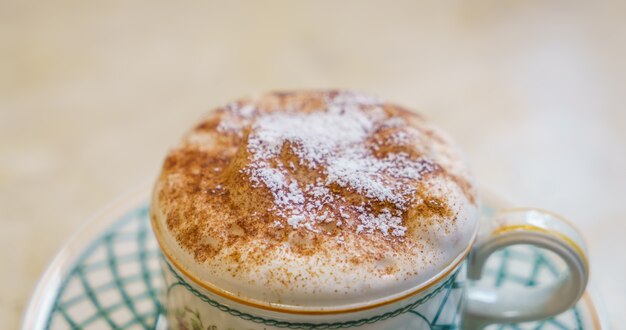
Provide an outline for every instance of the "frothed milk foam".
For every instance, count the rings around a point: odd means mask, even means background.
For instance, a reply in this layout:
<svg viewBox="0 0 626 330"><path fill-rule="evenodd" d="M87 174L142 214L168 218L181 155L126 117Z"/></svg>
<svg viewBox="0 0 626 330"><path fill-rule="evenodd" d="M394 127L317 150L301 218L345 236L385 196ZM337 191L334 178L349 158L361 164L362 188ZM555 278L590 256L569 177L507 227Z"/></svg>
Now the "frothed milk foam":
<svg viewBox="0 0 626 330"><path fill-rule="evenodd" d="M419 116L398 106L358 93L342 91L271 93L237 101L210 113L168 155L154 191L151 213L166 254L202 282L251 301L294 306L341 306L379 299L416 287L446 267L470 245L476 228L478 211L474 185L461 157L449 138Z"/></svg>

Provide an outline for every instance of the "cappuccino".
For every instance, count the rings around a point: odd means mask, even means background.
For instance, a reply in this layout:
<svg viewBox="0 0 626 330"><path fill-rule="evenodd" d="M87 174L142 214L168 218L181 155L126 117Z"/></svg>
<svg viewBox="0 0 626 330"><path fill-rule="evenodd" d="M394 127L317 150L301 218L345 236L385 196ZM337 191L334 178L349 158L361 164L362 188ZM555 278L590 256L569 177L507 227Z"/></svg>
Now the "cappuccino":
<svg viewBox="0 0 626 330"><path fill-rule="evenodd" d="M164 254L186 274L200 283L243 301L259 305L327 309L379 300L417 287L446 268L471 245L477 227L478 209L474 183L456 147L447 136L414 112L363 94L345 91L305 91L286 93L270 93L236 101L210 113L197 124L167 156L153 195L151 214Z"/></svg>

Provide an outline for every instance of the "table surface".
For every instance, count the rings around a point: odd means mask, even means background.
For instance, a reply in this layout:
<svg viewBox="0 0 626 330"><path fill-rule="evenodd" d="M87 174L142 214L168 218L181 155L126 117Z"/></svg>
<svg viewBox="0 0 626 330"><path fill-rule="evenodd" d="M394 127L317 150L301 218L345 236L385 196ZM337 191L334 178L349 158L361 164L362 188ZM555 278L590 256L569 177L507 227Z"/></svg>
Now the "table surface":
<svg viewBox="0 0 626 330"><path fill-rule="evenodd" d="M592 279L599 290L613 325L626 324L625 302L626 246L626 113L625 109L626 2L524 1L456 1L418 2L320 1L243 1L188 3L157 1L97 1L0 1L0 265L0 329L16 328L35 282L61 244L80 223L127 190L155 178L165 153L202 113L233 98L259 91L278 89L343 87L369 92L419 110L457 138L481 184L522 206L535 206L559 212L581 227L590 248Z"/></svg>

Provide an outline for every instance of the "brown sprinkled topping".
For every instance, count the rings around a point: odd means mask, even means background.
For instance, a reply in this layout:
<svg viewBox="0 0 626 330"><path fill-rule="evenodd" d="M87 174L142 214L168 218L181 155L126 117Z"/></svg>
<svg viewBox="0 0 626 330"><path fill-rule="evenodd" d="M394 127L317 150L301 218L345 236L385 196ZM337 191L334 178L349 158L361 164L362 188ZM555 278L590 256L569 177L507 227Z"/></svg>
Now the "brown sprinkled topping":
<svg viewBox="0 0 626 330"><path fill-rule="evenodd" d="M156 189L158 206L168 230L180 245L200 263L218 257L229 263L227 270L233 275L272 262L266 258L268 251L286 250L301 257L315 257L331 264L340 259L346 268L365 263L373 266L372 271L382 276L398 273L401 268L388 256L411 255L425 263L432 262L426 254L432 236L424 234L432 229L449 233L458 215L459 197L475 204L474 188L453 147L420 116L402 108L358 93L338 91L268 93L259 98L236 101L211 113L195 127L167 157ZM268 274L276 280L299 283L301 273L294 274L288 267L273 267ZM330 270L342 271L337 264L328 268L309 266L308 275ZM457 199L451 198L451 191L455 191Z"/></svg>

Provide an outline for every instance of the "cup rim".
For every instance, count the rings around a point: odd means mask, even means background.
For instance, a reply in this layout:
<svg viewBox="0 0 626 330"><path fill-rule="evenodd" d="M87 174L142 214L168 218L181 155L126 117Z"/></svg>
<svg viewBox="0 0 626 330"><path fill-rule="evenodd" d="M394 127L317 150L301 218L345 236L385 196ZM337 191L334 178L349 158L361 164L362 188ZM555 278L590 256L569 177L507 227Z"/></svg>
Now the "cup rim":
<svg viewBox="0 0 626 330"><path fill-rule="evenodd" d="M276 303L271 303L265 302L255 299L242 297L234 293L202 280L196 276L189 270L182 266L180 262L176 259L168 249L162 237L163 233L158 221L151 215L150 220L154 234L160 250L163 255L165 260L172 265L174 269L179 271L188 279L196 285L205 290L220 297L243 305L268 311L289 314L312 315L323 315L353 313L372 309L389 305L410 298L426 291L436 285L442 282L449 276L459 267L469 254L476 240L481 223L477 221L471 238L464 250L453 259L435 275L418 285L403 291L384 297L369 301L329 307L315 306L298 306Z"/></svg>

